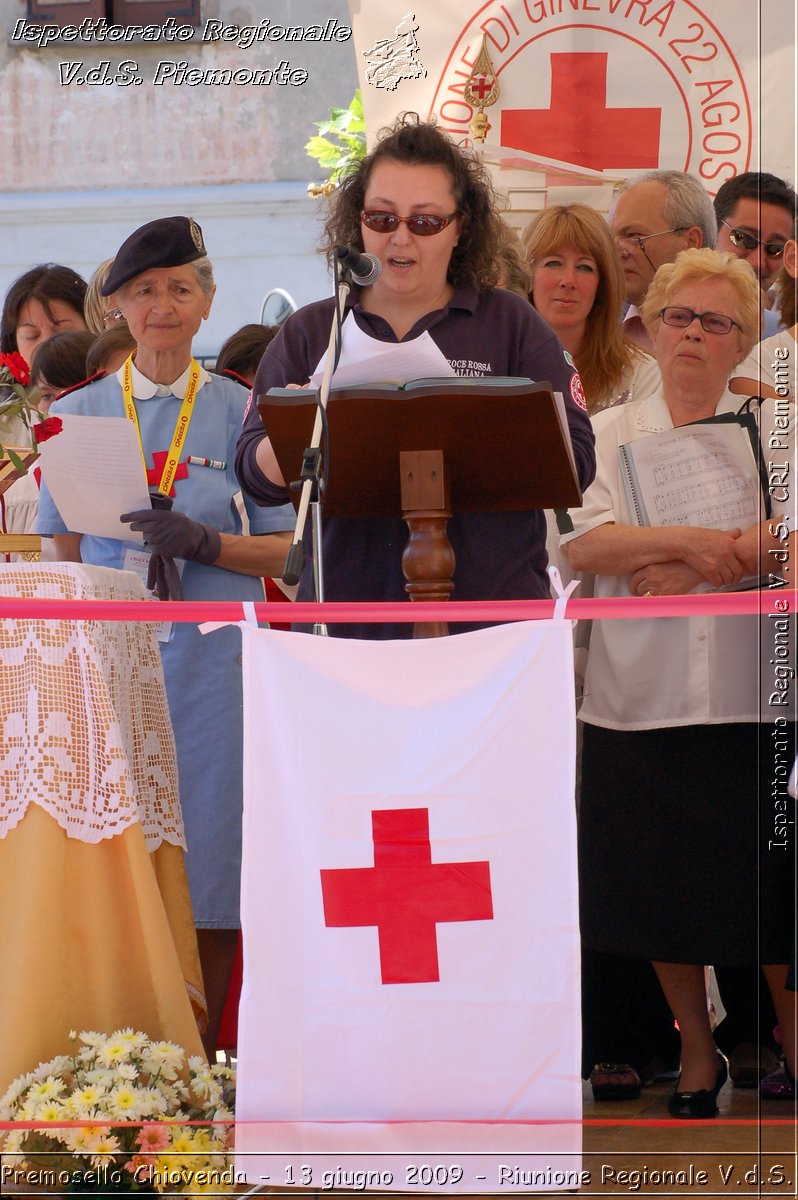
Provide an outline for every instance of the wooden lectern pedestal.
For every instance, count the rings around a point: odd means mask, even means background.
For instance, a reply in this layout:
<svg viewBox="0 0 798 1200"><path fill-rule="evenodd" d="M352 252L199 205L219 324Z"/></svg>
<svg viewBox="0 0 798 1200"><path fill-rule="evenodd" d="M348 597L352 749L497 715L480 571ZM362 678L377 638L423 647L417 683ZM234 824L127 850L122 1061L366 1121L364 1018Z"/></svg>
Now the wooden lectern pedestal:
<svg viewBox="0 0 798 1200"><path fill-rule="evenodd" d="M409 528L410 534L402 559L403 570L407 581L405 588L412 601L447 601L454 587L455 556L446 532L447 523L452 514L448 476L442 451L400 451L400 471L402 516ZM414 637L445 636L448 632L448 624L444 622L417 622L414 627Z"/></svg>
<svg viewBox="0 0 798 1200"><path fill-rule="evenodd" d="M327 408L329 463L324 463L324 517L402 516L410 531L402 562L410 600L445 600L452 594L456 565L445 527L453 513L515 511L580 505L581 497L562 397L555 397L549 384L522 380L491 383L490 378L455 378L398 387L378 385L332 390ZM299 473L305 448L309 445L317 407L316 393L291 389L276 389L258 398L258 407L285 480L293 480ZM449 631L446 623L417 623L414 636L439 636Z"/></svg>

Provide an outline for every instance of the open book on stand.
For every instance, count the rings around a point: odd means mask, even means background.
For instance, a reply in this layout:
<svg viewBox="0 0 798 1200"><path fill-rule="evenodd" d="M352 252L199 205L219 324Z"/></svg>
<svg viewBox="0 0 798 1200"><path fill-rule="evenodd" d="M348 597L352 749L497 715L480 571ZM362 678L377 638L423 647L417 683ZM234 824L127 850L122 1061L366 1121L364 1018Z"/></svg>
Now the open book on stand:
<svg viewBox="0 0 798 1200"><path fill-rule="evenodd" d="M385 516L401 514L399 456L401 451L442 450L450 475L454 510L479 512L579 506L581 496L563 396L553 392L549 383L509 377L446 377L438 379L420 379L398 385L383 382L331 390L327 408L329 460L324 466L326 480L325 513L336 516ZM291 481L299 476L304 449L309 445L318 402L318 391L279 388L258 397L259 409L285 478Z"/></svg>

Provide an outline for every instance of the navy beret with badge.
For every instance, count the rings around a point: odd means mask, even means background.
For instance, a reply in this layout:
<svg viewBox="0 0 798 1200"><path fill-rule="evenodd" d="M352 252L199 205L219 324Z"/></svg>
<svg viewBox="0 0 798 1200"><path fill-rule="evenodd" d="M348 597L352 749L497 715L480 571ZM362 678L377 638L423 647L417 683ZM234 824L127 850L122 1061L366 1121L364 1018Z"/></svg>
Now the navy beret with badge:
<svg viewBox="0 0 798 1200"><path fill-rule="evenodd" d="M136 276L150 269L183 266L206 255L201 228L192 218L183 215L152 220L133 232L120 247L102 291L102 296L109 296Z"/></svg>

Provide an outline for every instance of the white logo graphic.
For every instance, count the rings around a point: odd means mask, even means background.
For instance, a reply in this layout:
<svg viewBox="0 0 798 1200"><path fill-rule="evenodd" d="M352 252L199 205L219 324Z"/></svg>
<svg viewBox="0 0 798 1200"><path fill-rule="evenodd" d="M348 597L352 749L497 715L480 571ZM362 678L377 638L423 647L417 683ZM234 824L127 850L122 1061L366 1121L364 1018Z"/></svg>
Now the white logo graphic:
<svg viewBox="0 0 798 1200"><path fill-rule="evenodd" d="M401 81L427 77L427 71L418 58L419 47L416 35L419 26L413 12L405 14L395 31L395 37L388 39L378 39L370 49L362 52L366 62L366 77L369 85L394 91Z"/></svg>

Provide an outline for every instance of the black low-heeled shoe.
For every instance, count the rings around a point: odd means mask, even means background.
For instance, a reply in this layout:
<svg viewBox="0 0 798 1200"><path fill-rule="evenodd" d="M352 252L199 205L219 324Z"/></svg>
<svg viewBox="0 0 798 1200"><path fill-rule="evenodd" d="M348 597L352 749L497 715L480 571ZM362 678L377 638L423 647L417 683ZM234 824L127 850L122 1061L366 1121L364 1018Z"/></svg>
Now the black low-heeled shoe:
<svg viewBox="0 0 798 1200"><path fill-rule="evenodd" d="M668 1110L673 1117L681 1119L711 1119L717 1115L717 1098L728 1077L728 1064L726 1058L718 1051L719 1063L714 1086L710 1089L702 1089L690 1092L681 1092L677 1089L668 1100Z"/></svg>

